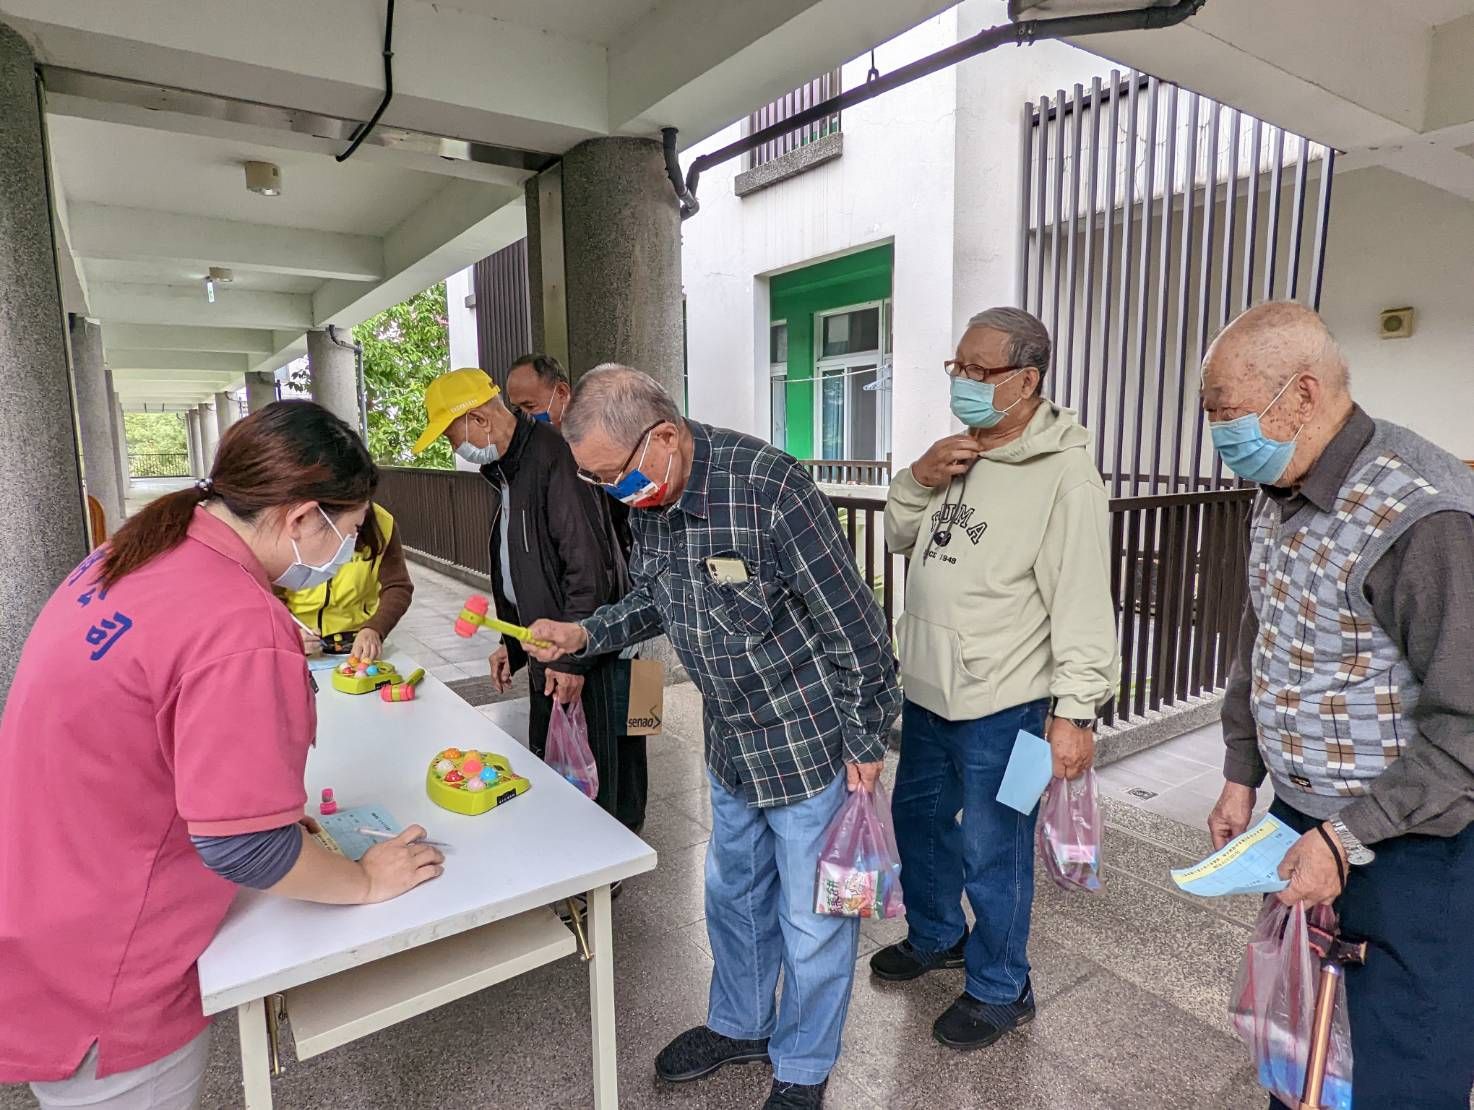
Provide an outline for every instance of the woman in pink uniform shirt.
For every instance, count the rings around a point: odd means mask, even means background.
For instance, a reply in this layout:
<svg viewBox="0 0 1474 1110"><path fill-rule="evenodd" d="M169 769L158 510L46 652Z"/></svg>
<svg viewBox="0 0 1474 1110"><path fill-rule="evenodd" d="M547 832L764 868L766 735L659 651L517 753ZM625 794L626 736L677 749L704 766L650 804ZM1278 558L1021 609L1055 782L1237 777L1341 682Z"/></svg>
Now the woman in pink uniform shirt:
<svg viewBox="0 0 1474 1110"><path fill-rule="evenodd" d="M241 884L312 902L355 904L389 900L440 874L443 859L413 826L355 863L322 848L304 829L304 764L315 733L314 691L297 628L271 587L302 589L331 576L352 551L378 475L360 439L345 423L309 402L277 402L233 426L222 439L210 478L149 505L70 575L44 607L25 645L0 723L0 1082L30 1082L42 1105L137 1110L184 1110L197 1104L208 1046L195 966Z"/></svg>

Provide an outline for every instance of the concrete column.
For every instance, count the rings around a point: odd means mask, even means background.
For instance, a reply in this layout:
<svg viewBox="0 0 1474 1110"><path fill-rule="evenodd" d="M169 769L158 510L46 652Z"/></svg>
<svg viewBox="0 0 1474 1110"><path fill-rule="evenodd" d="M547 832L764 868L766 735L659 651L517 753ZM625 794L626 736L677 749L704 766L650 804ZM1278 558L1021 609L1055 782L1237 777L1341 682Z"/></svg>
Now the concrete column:
<svg viewBox="0 0 1474 1110"><path fill-rule="evenodd" d="M191 408L185 412L186 429L191 475L195 477L203 477L206 472L203 464L202 435L200 413L198 408Z"/></svg>
<svg viewBox="0 0 1474 1110"><path fill-rule="evenodd" d="M125 500L128 496L129 484L131 480L131 467L126 436L126 424L121 400L115 392L113 396L113 409L115 424L115 438L118 448L118 463Z"/></svg>
<svg viewBox="0 0 1474 1110"><path fill-rule="evenodd" d="M561 168L561 229L570 373L576 378L599 363L613 361L630 365L655 377L684 407L684 369L679 208L665 172L661 143L651 139L603 138L583 142L565 154ZM534 320L547 332L551 316L541 298L557 296L556 282L551 290L541 288L557 266L545 267L539 258ZM538 251L549 246L548 212L542 211L547 195L537 199Z"/></svg>
<svg viewBox="0 0 1474 1110"><path fill-rule="evenodd" d="M215 403L215 410L214 414L216 423L217 441L237 419L237 411L233 397L228 392L217 392L214 399Z"/></svg>
<svg viewBox="0 0 1474 1110"><path fill-rule="evenodd" d="M362 428L358 390L356 357L352 348L341 346L332 340L324 328L306 332L312 398L357 430Z"/></svg>
<svg viewBox="0 0 1474 1110"><path fill-rule="evenodd" d="M277 399L274 373L264 372L248 372L245 376L247 405L248 411L253 414Z"/></svg>
<svg viewBox="0 0 1474 1110"><path fill-rule="evenodd" d="M23 645L37 614L57 586L89 551L78 454L73 429L74 411L47 191L42 119L37 98L34 56L21 36L0 22L0 398L0 472L7 476L0 486L0 565L12 571L0 576L0 709Z"/></svg>
<svg viewBox="0 0 1474 1110"><path fill-rule="evenodd" d="M99 501L105 514L108 533L112 532L123 517L123 497L117 463L116 422L112 408L112 392L104 359L100 325L81 316L72 316L70 327L71 351L83 467L84 484L87 492Z"/></svg>
<svg viewBox="0 0 1474 1110"><path fill-rule="evenodd" d="M218 440L218 433L215 415L209 404L201 403L197 408L200 432L202 474L208 475L213 466Z"/></svg>

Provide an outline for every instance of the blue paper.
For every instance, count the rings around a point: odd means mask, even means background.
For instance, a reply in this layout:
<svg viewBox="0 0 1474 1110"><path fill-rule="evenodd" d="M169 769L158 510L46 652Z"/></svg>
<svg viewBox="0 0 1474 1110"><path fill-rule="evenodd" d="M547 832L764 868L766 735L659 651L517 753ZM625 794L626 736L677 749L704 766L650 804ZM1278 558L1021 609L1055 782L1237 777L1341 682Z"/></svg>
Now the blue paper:
<svg viewBox="0 0 1474 1110"><path fill-rule="evenodd" d="M1278 877L1278 868L1289 849L1299 838L1298 834L1274 817L1267 814L1260 822L1196 865L1172 870L1173 881L1185 892L1207 897L1237 894L1261 894L1279 892L1289 884Z"/></svg>
<svg viewBox="0 0 1474 1110"><path fill-rule="evenodd" d="M358 828L369 828L397 834L402 830L389 812L381 807L371 805L344 809L330 815L322 815L317 818L323 832L347 858L358 862L371 847L381 841L358 832Z"/></svg>
<svg viewBox="0 0 1474 1110"><path fill-rule="evenodd" d="M996 798L998 802L1027 814L1033 812L1052 776L1052 751L1046 740L1022 730L1018 734Z"/></svg>

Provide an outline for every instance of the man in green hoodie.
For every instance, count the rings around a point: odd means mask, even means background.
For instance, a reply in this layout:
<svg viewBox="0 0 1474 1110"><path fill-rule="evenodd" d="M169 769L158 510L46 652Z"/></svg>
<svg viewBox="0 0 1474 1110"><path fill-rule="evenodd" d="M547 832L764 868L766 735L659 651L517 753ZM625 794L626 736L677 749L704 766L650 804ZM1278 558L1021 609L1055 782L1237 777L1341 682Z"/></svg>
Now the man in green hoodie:
<svg viewBox="0 0 1474 1110"><path fill-rule="evenodd" d="M1041 380L1050 362L1051 340L1041 321L1017 308L992 308L973 317L945 369L951 379L951 411L967 431L941 439L890 484L885 531L890 549L911 559L898 637L905 697L902 746L893 803L909 937L874 954L870 968L882 980L909 980L936 969L966 967L966 992L933 1024L936 1039L959 1050L987 1046L1035 1015L1026 949L1032 903L1035 814L1024 815L994 800L1019 730L1048 737L1056 776L1073 780L1092 765L1096 714L1118 683L1119 661L1111 592L1107 496L1087 449L1090 438L1073 414L1040 397ZM969 935L960 901L965 890L977 922Z"/></svg>

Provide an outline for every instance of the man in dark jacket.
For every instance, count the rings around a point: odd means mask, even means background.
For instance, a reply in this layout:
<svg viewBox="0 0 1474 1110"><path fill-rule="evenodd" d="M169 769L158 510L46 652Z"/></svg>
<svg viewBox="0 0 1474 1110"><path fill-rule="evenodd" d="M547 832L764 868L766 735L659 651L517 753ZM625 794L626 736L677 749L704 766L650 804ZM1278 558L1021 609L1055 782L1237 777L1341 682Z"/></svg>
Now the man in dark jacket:
<svg viewBox="0 0 1474 1110"><path fill-rule="evenodd" d="M459 457L478 466L484 478L498 491L490 536L492 591L498 617L525 626L538 619L579 620L623 596L628 586L625 565L602 493L579 480L572 453L552 425L508 408L492 380L480 369L460 369L440 376L427 388L426 401L429 422L415 449L422 450L443 434ZM506 637L490 658L491 678L504 691L522 665L529 666L530 714L529 744L536 755L544 755L554 699L565 705L580 698L600 779L597 802L630 829L643 825L647 787L645 738L626 736L629 671L616 652L588 659L567 659L547 667L527 657L519 642Z"/></svg>

